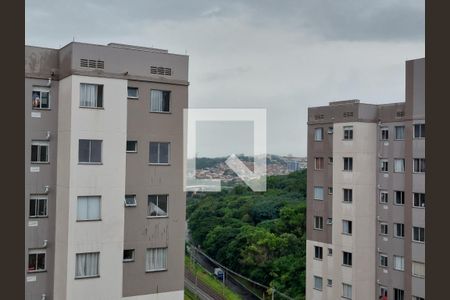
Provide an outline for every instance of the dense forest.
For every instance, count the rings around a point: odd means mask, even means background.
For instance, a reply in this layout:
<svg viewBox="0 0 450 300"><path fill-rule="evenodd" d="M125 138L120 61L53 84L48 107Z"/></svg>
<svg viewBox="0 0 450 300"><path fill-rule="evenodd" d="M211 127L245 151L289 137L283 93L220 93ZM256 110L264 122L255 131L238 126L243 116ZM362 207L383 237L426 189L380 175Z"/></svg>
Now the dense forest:
<svg viewBox="0 0 450 300"><path fill-rule="evenodd" d="M306 234L306 169L283 176L271 176L267 178L267 191L262 193L253 192L245 186L237 186L232 189L216 193L207 193L194 195L188 198L188 224L193 242L217 260L228 267L263 284L270 286L296 299L304 299L305 282Z"/></svg>

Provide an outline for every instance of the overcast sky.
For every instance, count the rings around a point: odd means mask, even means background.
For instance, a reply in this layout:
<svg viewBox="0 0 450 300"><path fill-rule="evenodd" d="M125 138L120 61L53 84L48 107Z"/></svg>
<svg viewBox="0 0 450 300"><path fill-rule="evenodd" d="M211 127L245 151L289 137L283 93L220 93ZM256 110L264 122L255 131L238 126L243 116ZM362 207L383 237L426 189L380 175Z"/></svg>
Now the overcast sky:
<svg viewBox="0 0 450 300"><path fill-rule="evenodd" d="M190 56L189 103L190 107L213 108L267 108L268 153L306 156L306 129L307 107L325 105L332 100L357 99L369 103L383 103L404 100L404 61L424 56L424 0L246 0L219 1L215 0L133 0L26 0L26 44L59 48L74 40L102 44L113 42L155 47ZM199 154L210 156L226 155L230 152L244 153L251 149L251 126L243 124L212 130L205 127L199 139ZM232 135L240 135L239 140L229 150L226 145L232 143Z"/></svg>

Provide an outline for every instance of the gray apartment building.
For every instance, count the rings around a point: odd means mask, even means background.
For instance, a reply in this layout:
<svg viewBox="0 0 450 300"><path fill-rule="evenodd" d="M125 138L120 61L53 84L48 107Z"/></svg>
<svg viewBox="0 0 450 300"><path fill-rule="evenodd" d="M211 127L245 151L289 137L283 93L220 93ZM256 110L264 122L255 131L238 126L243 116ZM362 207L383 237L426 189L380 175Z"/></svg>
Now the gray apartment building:
<svg viewBox="0 0 450 300"><path fill-rule="evenodd" d="M308 108L308 172L307 195L307 265L306 300L363 299L378 299L383 296L390 300L425 300L425 62L424 58L406 62L406 102L377 105L361 103L357 100L331 102L328 106Z"/></svg>
<svg viewBox="0 0 450 300"><path fill-rule="evenodd" d="M164 300L183 299L184 273L185 196L183 189L183 109L188 107L188 56L169 53L165 50L118 44L99 45L73 42L59 49L25 46L25 118L26 122L25 145L26 187L25 191L26 213L25 233L26 238L25 283L27 300L102 300L121 299L140 300L155 299Z"/></svg>

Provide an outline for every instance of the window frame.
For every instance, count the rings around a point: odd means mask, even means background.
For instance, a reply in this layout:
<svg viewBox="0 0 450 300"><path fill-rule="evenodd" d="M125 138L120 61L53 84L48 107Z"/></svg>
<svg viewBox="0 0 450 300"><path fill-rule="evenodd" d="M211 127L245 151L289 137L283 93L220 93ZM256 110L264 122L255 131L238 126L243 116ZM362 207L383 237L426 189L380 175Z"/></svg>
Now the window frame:
<svg viewBox="0 0 450 300"><path fill-rule="evenodd" d="M415 208L419 208L424 209L425 207L425 193L423 193L413 192L413 207ZM418 200L419 204L420 205L416 205L416 200ZM416 199L416 196L419 196L418 199ZM423 196L423 197L420 196L424 195Z"/></svg>
<svg viewBox="0 0 450 300"><path fill-rule="evenodd" d="M127 87L127 99L134 100L138 100L139 98L139 89L138 87L128 86ZM136 96L130 96L129 92L130 90L131 89L135 89L137 91Z"/></svg>
<svg viewBox="0 0 450 300"><path fill-rule="evenodd" d="M405 237L405 228L404 223L394 223L394 230L393 235L395 238L399 238L404 239ZM398 228L399 228L398 226L399 224L402 232L402 235L398 235Z"/></svg>
<svg viewBox="0 0 450 300"><path fill-rule="evenodd" d="M412 241L416 243L425 243L425 227L416 226L412 226ZM416 229L418 230L417 235L419 239L416 239Z"/></svg>
<svg viewBox="0 0 450 300"><path fill-rule="evenodd" d="M46 272L47 270L47 253L46 249L42 248L31 248L29 249L28 250L28 262L27 260L28 265L27 269L27 273L33 273ZM38 260L39 260L39 256L42 255L43 253L44 261L44 268L38 268L39 263ZM35 269L30 269L30 256L31 256L34 255L35 257Z"/></svg>
<svg viewBox="0 0 450 300"><path fill-rule="evenodd" d="M403 125L399 125L401 126L395 126L394 129L395 137L394 135L395 139L393 140L400 141L405 140L405 126ZM396 130L401 129L402 129L402 135L399 139L398 133L400 133Z"/></svg>
<svg viewBox="0 0 450 300"><path fill-rule="evenodd" d="M353 157L343 157L343 171L348 172L352 172L353 170Z"/></svg>
<svg viewBox="0 0 450 300"><path fill-rule="evenodd" d="M379 171L382 173L389 173L389 159L383 158L380 159Z"/></svg>
<svg viewBox="0 0 450 300"><path fill-rule="evenodd" d="M82 196L77 196L77 207L76 222L97 222L102 220L102 199L101 195L80 195ZM98 218L94 218L88 219L90 218L84 219L80 219L79 213L79 209L78 207L80 198L86 198L88 202L90 201L88 200L98 199L98 205L99 205L98 209L99 215L98 213ZM89 215L89 202L88 204L87 202L87 215Z"/></svg>
<svg viewBox="0 0 450 300"><path fill-rule="evenodd" d="M103 163L103 140L95 139L78 139L79 143L78 144L78 164L81 165L102 165ZM89 161L80 161L80 151L81 141L88 141L89 143ZM100 143L100 160L99 162L95 161L91 161L92 155L92 142L95 141L99 141Z"/></svg>
<svg viewBox="0 0 450 300"><path fill-rule="evenodd" d="M350 220L342 220L342 234L351 236L352 234L352 221ZM347 229L348 229L346 233L345 228L346 228L345 224L347 224Z"/></svg>
<svg viewBox="0 0 450 300"><path fill-rule="evenodd" d="M324 216L313 216L313 229L316 230L322 230L322 231L324 230L323 217ZM319 223L320 227L315 226L319 224L316 223ZM320 220L322 221L319 221Z"/></svg>
<svg viewBox="0 0 450 300"><path fill-rule="evenodd" d="M394 190L394 202L393 204L397 206L404 206L405 204L405 191ZM398 196L401 195L400 198L400 199L402 201L398 202L399 199Z"/></svg>
<svg viewBox="0 0 450 300"><path fill-rule="evenodd" d="M342 298L348 299L352 299L352 286L351 284L343 283L342 284ZM350 291L350 295L348 295L348 291Z"/></svg>
<svg viewBox="0 0 450 300"><path fill-rule="evenodd" d="M389 192L386 190L381 190L379 194L379 203L384 204L388 204L389 202Z"/></svg>
<svg viewBox="0 0 450 300"><path fill-rule="evenodd" d="M322 127L316 127L318 128L314 128L314 141L317 142L322 142L324 139L324 128ZM321 131L319 132L321 132L320 137L322 138L318 139L317 132Z"/></svg>
<svg viewBox="0 0 450 300"><path fill-rule="evenodd" d="M389 141L389 127L385 126L380 128L380 141ZM386 133L386 136L383 134Z"/></svg>
<svg viewBox="0 0 450 300"><path fill-rule="evenodd" d="M381 222L380 225L380 235L387 236L389 235L389 224L384 222ZM383 228L387 228L386 229L384 232Z"/></svg>
<svg viewBox="0 0 450 300"><path fill-rule="evenodd" d="M380 253L379 256L379 267L386 268L390 267L389 266L389 264L388 255L383 253Z"/></svg>
<svg viewBox="0 0 450 300"><path fill-rule="evenodd" d="M353 140L353 126L349 125L350 126L343 126L343 140L345 141L349 141Z"/></svg>
<svg viewBox="0 0 450 300"><path fill-rule="evenodd" d="M414 124L413 125L413 131L414 131L413 135L413 139L424 139L426 138L425 123L416 123ZM419 128L419 136L416 135L417 131L416 128Z"/></svg>
<svg viewBox="0 0 450 300"><path fill-rule="evenodd" d="M29 218L34 218L32 219L39 218L48 218L48 196L46 195L32 194L30 195L29 204L29 208L28 210ZM42 201L46 202L45 203L45 215L41 215L37 213L39 210L39 203ZM31 203L33 200L37 201L34 207L35 214L33 216L31 213Z"/></svg>
<svg viewBox="0 0 450 300"><path fill-rule="evenodd" d="M314 246L314 259L319 260L323 260L323 247L319 246Z"/></svg>
<svg viewBox="0 0 450 300"><path fill-rule="evenodd" d="M413 173L416 174L425 174L426 170L426 165L425 158L413 158ZM416 160L418 162L418 166L417 164L418 169L416 169Z"/></svg>
<svg viewBox="0 0 450 300"><path fill-rule="evenodd" d="M342 251L342 266L348 267L352 267L352 252L344 251Z"/></svg>
<svg viewBox="0 0 450 300"><path fill-rule="evenodd" d="M168 90L154 89L152 89L150 90L149 113L153 113L170 114L172 111L171 106L172 91ZM168 100L168 109L167 111L161 110L162 111L153 110L153 103L152 92L155 91L162 92L162 97L163 101L162 105L164 108L164 100ZM165 99L163 95L168 94L168 99Z"/></svg>
<svg viewBox="0 0 450 300"><path fill-rule="evenodd" d="M394 300L404 300L404 290L396 288L393 288L394 294Z"/></svg>
<svg viewBox="0 0 450 300"><path fill-rule="evenodd" d="M126 153L137 153L138 151L138 141L136 140L127 140L126 143ZM134 143L134 150L128 150L128 143Z"/></svg>
<svg viewBox="0 0 450 300"><path fill-rule="evenodd" d="M82 82L81 81L80 86L80 87L79 108L88 109L104 109L104 84L90 83ZM95 106L82 105L82 99L81 86L84 86L82 85L91 86L96 86L96 91ZM100 99L100 104L102 105L99 105L99 97Z"/></svg>
<svg viewBox="0 0 450 300"><path fill-rule="evenodd" d="M166 166L171 164L171 142L166 142L150 141L149 144L149 165L155 165ZM167 163L163 162L159 162L161 161L160 153L161 144L168 144ZM151 162L151 144L154 143L158 144L158 153L157 151L158 162Z"/></svg>
<svg viewBox="0 0 450 300"><path fill-rule="evenodd" d="M81 279L96 278L100 277L100 251L94 251L90 252L86 252L76 253L75 256L75 266L77 266L78 264L78 257L82 256L80 255L96 254L98 255L97 262L96 274L88 275L83 276L77 275L77 268L75 267L75 279ZM87 266L83 266L86 268L87 268Z"/></svg>
<svg viewBox="0 0 450 300"><path fill-rule="evenodd" d="M394 173L405 173L406 163L405 164L405 159L403 158L394 158ZM400 170L397 169L397 162L400 161L402 162L402 169Z"/></svg>
<svg viewBox="0 0 450 300"><path fill-rule="evenodd" d="M31 153L30 163L35 164L49 164L50 162L50 145L49 141L39 140L32 140L31 143L31 149L30 155ZM41 156L41 148L44 147L45 147L47 152L46 155L46 161L42 161L40 160ZM33 161L33 146L39 147L37 149L37 151L36 156L38 160Z"/></svg>
<svg viewBox="0 0 450 300"><path fill-rule="evenodd" d="M134 262L135 260L135 249L131 248L133 249L124 249L123 252L123 262L125 263L130 262ZM131 251L132 255L132 257L131 258L127 258L126 260L125 255L125 251Z"/></svg>
<svg viewBox="0 0 450 300"><path fill-rule="evenodd" d="M31 101L32 106L32 110L51 110L51 89L49 88L37 86L33 86L32 91L32 98L31 96L32 103ZM48 106L47 108L43 107L42 106L42 93L47 93L48 95ZM34 99L33 100L34 93L39 93L39 107L37 107L33 105Z"/></svg>
<svg viewBox="0 0 450 300"><path fill-rule="evenodd" d="M413 276L419 278L425 278L426 273L425 272L425 263L420 262L416 261L412 261L411 271L412 275ZM415 265L422 265L423 269L423 275L421 274L415 273Z"/></svg>
<svg viewBox="0 0 450 300"><path fill-rule="evenodd" d="M168 218L169 216L169 194L149 194L147 198L147 218ZM150 197L156 197L157 202L158 203L153 205L155 205L160 209L161 209L159 205L159 198L163 196L165 196L166 206L166 208L165 215L153 215L155 216L150 215Z"/></svg>
<svg viewBox="0 0 450 300"><path fill-rule="evenodd" d="M314 186L313 191L313 199L319 201L324 201L325 197L324 194L324 190L323 186ZM316 192L321 190L321 198L318 198Z"/></svg>
<svg viewBox="0 0 450 300"><path fill-rule="evenodd" d="M320 291L324 290L323 289L323 278L320 276L313 275L313 282L314 284L313 289ZM319 282L320 282L320 287L318 287L316 283Z"/></svg>
<svg viewBox="0 0 450 300"><path fill-rule="evenodd" d="M323 170L324 168L324 158L322 157L315 157L314 162L314 169L317 170Z"/></svg>
<svg viewBox="0 0 450 300"><path fill-rule="evenodd" d="M126 207L136 207L137 205L136 194L125 194L124 199L125 208ZM133 201L134 200L132 204L128 204L126 199L128 198L126 197L133 197Z"/></svg>
<svg viewBox="0 0 450 300"><path fill-rule="evenodd" d="M168 269L168 247L156 247L152 248L148 248L146 249L145 264L145 272L147 273L156 272L167 271ZM147 268L147 264L149 252L150 250L154 250L156 251L158 249L165 249L166 253L165 258L165 266L164 268L148 269Z"/></svg>
<svg viewBox="0 0 450 300"><path fill-rule="evenodd" d="M405 261L404 256L397 255L393 255L393 268L394 270L404 272L405 270ZM402 268L398 268L398 264L397 266L398 261L397 260L401 261L400 262L400 267Z"/></svg>
<svg viewBox="0 0 450 300"><path fill-rule="evenodd" d="M343 202L346 203L353 203L353 189L349 188L343 188ZM350 200L347 199L350 198Z"/></svg>

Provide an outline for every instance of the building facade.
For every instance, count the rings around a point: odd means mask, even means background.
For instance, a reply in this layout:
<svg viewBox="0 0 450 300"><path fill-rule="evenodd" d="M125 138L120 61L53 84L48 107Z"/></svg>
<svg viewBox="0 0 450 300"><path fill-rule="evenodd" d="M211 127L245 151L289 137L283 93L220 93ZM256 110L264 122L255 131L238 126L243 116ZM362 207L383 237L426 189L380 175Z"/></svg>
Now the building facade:
<svg viewBox="0 0 450 300"><path fill-rule="evenodd" d="M308 108L308 169L307 204L307 265L306 300L343 299L378 299L382 296L396 300L425 300L425 103L425 59L406 61L406 102L378 105L364 104L354 100L331 102L328 106Z"/></svg>
<svg viewBox="0 0 450 300"><path fill-rule="evenodd" d="M184 273L185 197L183 190L183 109L188 107L188 56L169 53L165 50L118 44L98 45L73 42L60 49L53 49L29 46L25 47L25 112L26 128L25 150L26 253L25 280L27 300L62 299L130 299L134 300L155 299L183 299Z"/></svg>

